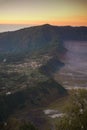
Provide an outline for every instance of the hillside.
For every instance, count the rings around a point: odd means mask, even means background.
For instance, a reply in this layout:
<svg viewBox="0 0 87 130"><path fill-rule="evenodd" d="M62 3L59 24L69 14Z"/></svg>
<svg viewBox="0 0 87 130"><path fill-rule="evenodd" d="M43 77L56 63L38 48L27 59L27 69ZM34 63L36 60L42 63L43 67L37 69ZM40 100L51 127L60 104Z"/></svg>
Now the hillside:
<svg viewBox="0 0 87 130"><path fill-rule="evenodd" d="M54 81L55 80L50 79L46 81L37 82L37 84L32 86L32 87L27 86L27 88L10 94L6 94L0 95L0 121L5 121L9 116L11 114L18 109L21 110L24 108L28 107L28 109L32 109L41 107L46 106L58 98L63 96L67 94L66 90L59 84ZM21 116L20 114L19 117ZM9 80L8 82L10 82ZM14 105L13 103L14 101Z"/></svg>
<svg viewBox="0 0 87 130"><path fill-rule="evenodd" d="M56 52L63 51L63 41L66 40L81 40L79 41L87 40L87 27L74 27L66 26L62 27L54 26L47 24L44 25L32 27L27 28L16 31L10 32L0 33L0 53L2 57L1 59L2 59L8 55L10 58L12 54L16 57L19 55L19 59L24 58L24 55L28 56L35 55L33 56L40 54L52 53L56 51Z"/></svg>
<svg viewBox="0 0 87 130"><path fill-rule="evenodd" d="M59 37L57 33L57 32L53 26L47 25L42 25L44 26L40 26L32 27L20 30L12 32L8 32L0 34L0 48L1 52L6 52L11 53L9 52L13 53L16 52L28 51L29 55L30 54L34 52L38 52L38 54L41 50L43 53L43 49L45 51L44 49L48 50L48 47L52 45L53 45L53 43L57 44L58 46L59 42Z"/></svg>
<svg viewBox="0 0 87 130"><path fill-rule="evenodd" d="M45 25L27 28L16 31L10 32L0 33L0 107L0 121L6 121L9 117L14 115L14 117L16 117L20 119L27 119L33 122L37 125L40 130L45 130L45 128L43 127L46 122L46 117L44 117L43 109L44 109L49 105L55 101L67 95L67 90L57 82L54 79L53 75L60 70L61 67L65 66L64 60L62 60L66 53L67 53L67 49L64 46L64 41L72 40L79 41L77 40L83 41L87 40L87 27L68 27L70 26L63 27L59 27L46 24ZM59 79L58 75L56 77Z"/></svg>
<svg viewBox="0 0 87 130"><path fill-rule="evenodd" d="M54 60L57 64L56 65L58 65L62 62L59 62L57 58L56 60L52 57L53 58L46 56L42 56L38 58L34 58L23 60L19 62L4 62L0 63L0 107L0 122L5 121L9 118L11 117L15 117L19 119L25 119L30 121L34 123L40 130L45 130L46 126L46 123L48 126L48 121L45 120L47 120L46 117L44 117L43 109L56 100L61 98L67 95L67 91L58 83L52 78L48 75L47 74L49 73L43 73L41 67L44 66L49 66L49 61L50 63L54 68L52 68L52 72L53 74L53 70L57 69L56 66L53 66L53 64Z"/></svg>

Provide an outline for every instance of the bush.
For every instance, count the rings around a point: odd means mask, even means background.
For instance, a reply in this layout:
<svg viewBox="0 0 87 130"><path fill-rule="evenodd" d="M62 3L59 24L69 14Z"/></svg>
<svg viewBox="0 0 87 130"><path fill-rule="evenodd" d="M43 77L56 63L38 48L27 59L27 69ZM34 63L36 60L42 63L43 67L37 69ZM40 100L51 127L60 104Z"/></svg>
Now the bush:
<svg viewBox="0 0 87 130"><path fill-rule="evenodd" d="M87 90L75 90L74 92L73 90L70 98L69 103L68 102L65 108L65 115L58 120L57 130L87 130Z"/></svg>

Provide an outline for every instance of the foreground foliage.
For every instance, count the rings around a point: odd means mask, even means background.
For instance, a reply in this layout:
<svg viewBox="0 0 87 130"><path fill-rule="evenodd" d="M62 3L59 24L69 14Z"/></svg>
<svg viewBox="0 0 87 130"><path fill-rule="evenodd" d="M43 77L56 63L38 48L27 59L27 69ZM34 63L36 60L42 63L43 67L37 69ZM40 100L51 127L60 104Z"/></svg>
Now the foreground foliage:
<svg viewBox="0 0 87 130"><path fill-rule="evenodd" d="M57 130L87 130L87 90L75 90L77 91L72 91L72 93L70 99L70 100L65 109L65 115L58 120Z"/></svg>

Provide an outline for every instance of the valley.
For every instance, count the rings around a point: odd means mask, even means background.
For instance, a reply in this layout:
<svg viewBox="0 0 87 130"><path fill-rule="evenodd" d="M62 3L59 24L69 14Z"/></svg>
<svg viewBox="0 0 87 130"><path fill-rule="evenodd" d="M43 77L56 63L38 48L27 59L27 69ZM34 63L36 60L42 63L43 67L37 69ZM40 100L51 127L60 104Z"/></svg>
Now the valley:
<svg viewBox="0 0 87 130"><path fill-rule="evenodd" d="M67 26L62 27L54 26L47 24L38 26L22 29L17 31L1 33L0 36L0 122L7 122L9 118L15 118L19 120L23 120L32 122L39 130L55 130L56 120L63 115L62 113L64 105L68 102L70 94L70 89L75 88L87 88L87 31L87 27L75 27Z"/></svg>
<svg viewBox="0 0 87 130"><path fill-rule="evenodd" d="M63 59L62 57L63 63L64 61L65 66L61 68L58 72L59 73L54 74L55 79L59 81L65 88L86 88L87 86L87 41L66 41L65 40L64 45L67 50L67 52L64 57Z"/></svg>

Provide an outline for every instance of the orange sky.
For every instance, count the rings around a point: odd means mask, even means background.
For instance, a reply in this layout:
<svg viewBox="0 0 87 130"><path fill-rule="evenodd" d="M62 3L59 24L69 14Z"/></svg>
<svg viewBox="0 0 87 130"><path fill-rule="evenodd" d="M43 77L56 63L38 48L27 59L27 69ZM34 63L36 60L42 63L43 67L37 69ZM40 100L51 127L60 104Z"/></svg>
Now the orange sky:
<svg viewBox="0 0 87 130"><path fill-rule="evenodd" d="M24 24L35 25L47 23L57 25L65 25L82 26L87 26L87 0L0 0L0 24Z"/></svg>

